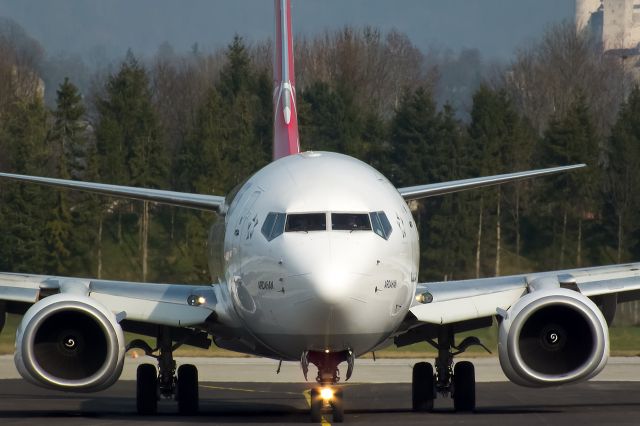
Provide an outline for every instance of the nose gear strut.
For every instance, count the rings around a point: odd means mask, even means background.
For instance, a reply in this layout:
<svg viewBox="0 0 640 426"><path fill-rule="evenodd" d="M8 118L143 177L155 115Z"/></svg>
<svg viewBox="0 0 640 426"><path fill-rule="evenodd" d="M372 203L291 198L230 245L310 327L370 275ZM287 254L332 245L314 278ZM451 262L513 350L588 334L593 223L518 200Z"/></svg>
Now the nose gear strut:
<svg viewBox="0 0 640 426"><path fill-rule="evenodd" d="M331 409L334 423L341 423L344 417L343 396L343 389L334 387L340 380L338 365L343 362L347 361L347 369L345 381L349 379L352 375L355 361L355 356L351 350L337 352L325 351L304 351L301 357L301 366L306 380L307 380L309 364L314 364L318 370L316 380L321 386L311 389L309 401L311 413L311 421L316 423L322 421L322 412Z"/></svg>

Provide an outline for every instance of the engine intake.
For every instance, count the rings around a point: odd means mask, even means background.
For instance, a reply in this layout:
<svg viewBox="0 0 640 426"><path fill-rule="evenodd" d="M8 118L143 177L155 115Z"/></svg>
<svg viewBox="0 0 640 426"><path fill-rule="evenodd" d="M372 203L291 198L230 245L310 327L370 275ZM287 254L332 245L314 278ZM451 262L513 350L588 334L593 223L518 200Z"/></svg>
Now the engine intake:
<svg viewBox="0 0 640 426"><path fill-rule="evenodd" d="M509 379L521 385L535 387L556 385L589 379L600 372L608 359L609 349L608 328L605 320L597 306L586 297L574 291L560 288L552 288L533 292L523 297L510 308L505 319L501 322L499 332L499 355L502 368Z"/></svg>
<svg viewBox="0 0 640 426"><path fill-rule="evenodd" d="M55 389L74 391L98 391L110 386L119 378L123 367L125 346L123 333L113 314L103 306L89 297L66 294L58 294L46 298L35 304L27 311L17 331L15 362L19 372L26 379L35 384Z"/></svg>

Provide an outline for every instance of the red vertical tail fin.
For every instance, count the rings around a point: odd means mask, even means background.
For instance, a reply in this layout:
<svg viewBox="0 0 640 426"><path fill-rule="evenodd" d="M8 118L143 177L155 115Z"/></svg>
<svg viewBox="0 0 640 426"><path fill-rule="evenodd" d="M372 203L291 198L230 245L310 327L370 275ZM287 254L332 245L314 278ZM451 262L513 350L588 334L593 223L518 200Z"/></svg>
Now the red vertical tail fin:
<svg viewBox="0 0 640 426"><path fill-rule="evenodd" d="M275 88L274 93L274 128L273 159L276 160L283 157L300 152L296 103L295 98L295 83L294 62L291 17L291 0L275 0L276 31L274 69Z"/></svg>

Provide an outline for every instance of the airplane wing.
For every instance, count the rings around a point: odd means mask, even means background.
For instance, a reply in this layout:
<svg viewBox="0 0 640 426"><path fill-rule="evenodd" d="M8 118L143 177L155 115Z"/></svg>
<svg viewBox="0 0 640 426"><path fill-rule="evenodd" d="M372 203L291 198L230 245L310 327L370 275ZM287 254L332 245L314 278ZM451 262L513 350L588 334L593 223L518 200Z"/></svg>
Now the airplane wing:
<svg viewBox="0 0 640 426"><path fill-rule="evenodd" d="M119 320L141 321L161 325L184 327L202 325L215 313L220 296L218 286L200 286L176 284L158 284L116 281L10 273L0 273L0 302L20 304L27 308L45 297L60 293L85 296L98 302L115 314Z"/></svg>
<svg viewBox="0 0 640 426"><path fill-rule="evenodd" d="M490 317L500 315L524 295L542 285L574 290L589 298L606 295L618 294L617 301L634 300L640 298L640 263L627 264L527 274L501 277L444 282L424 283L418 284L414 300L409 312L420 322L441 325Z"/></svg>
<svg viewBox="0 0 640 426"><path fill-rule="evenodd" d="M157 357L156 352L163 349L153 349L141 339L128 342L122 332L126 331L157 338L159 348L161 335L166 352L168 344L173 350L183 344L206 349L213 343L222 348L270 357L276 357L271 350L258 343L239 322L231 305L225 285L158 284L11 273L0 273L0 332L3 328L7 313L23 315L16 334L15 364L22 377L35 384L49 388L88 392L104 389L114 383L120 376L126 351L133 348L142 349L145 354ZM59 357L60 353L65 353L63 361Z"/></svg>
<svg viewBox="0 0 640 426"><path fill-rule="evenodd" d="M159 203L196 209L220 212L224 205L225 198L220 196L207 195L178 192L154 189L142 188L96 183L32 176L4 173L0 173L0 177L6 178L18 181L34 183L89 192L126 198Z"/></svg>
<svg viewBox="0 0 640 426"><path fill-rule="evenodd" d="M435 196L496 185L553 174L585 167L585 164L573 165L506 174L452 181L408 187L398 188L398 190L405 200L412 200Z"/></svg>

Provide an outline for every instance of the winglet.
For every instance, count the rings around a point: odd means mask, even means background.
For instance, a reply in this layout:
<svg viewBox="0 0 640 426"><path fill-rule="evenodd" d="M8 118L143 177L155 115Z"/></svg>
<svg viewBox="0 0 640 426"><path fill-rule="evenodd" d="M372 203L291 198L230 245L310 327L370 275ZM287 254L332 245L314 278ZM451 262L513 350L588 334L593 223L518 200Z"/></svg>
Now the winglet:
<svg viewBox="0 0 640 426"><path fill-rule="evenodd" d="M274 94L274 132L273 155L274 160L300 152L296 103L295 98L295 83L294 62L291 17L291 0L274 0L275 6L276 36L274 66L275 89Z"/></svg>

